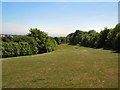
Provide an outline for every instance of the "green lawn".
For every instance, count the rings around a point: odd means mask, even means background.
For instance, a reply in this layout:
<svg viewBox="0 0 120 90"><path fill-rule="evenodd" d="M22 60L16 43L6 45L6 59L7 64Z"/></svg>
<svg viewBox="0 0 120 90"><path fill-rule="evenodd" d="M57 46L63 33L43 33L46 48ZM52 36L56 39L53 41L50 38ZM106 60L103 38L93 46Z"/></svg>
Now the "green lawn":
<svg viewBox="0 0 120 90"><path fill-rule="evenodd" d="M2 85L3 83L3 88L29 88L27 87L34 88L42 88L46 87L55 88L59 87L64 88L108 88L106 87L113 88L118 87L118 53L113 53L112 51L108 50L97 49L89 48L84 47L67 45L63 44L58 46L57 50L54 51L49 53L35 55L29 56L25 56L10 58L3 59L2 63L3 67L3 80Z"/></svg>

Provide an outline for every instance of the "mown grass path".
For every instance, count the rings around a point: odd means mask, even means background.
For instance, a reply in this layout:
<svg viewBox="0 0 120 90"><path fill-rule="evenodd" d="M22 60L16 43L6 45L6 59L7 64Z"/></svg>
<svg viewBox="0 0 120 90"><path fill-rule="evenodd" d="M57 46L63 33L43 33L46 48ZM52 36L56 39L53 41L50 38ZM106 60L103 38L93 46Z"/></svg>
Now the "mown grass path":
<svg viewBox="0 0 120 90"><path fill-rule="evenodd" d="M2 63L3 65L3 88L28 88L39 88L43 87L56 88L58 87L63 88L102 88L112 87L114 88L118 86L118 54L116 53L112 53L112 51L108 50L97 49L68 45L64 44L58 46L57 50L54 51L49 53L35 55L29 56L24 56L11 58L3 59Z"/></svg>

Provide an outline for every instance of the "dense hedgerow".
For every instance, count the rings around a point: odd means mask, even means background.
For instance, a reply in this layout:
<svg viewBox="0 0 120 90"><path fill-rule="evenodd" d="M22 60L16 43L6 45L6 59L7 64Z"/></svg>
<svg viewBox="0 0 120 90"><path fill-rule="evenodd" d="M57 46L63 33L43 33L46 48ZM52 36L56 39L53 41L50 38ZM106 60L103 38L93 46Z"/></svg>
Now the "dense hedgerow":
<svg viewBox="0 0 120 90"><path fill-rule="evenodd" d="M110 29L106 27L99 33L94 30L91 30L87 32L81 30L77 30L73 33L69 34L67 37L69 40L69 44L75 45L79 44L78 45L89 47L99 48L112 49L119 51L120 51L120 23L119 23L114 27L116 28L110 28Z"/></svg>
<svg viewBox="0 0 120 90"><path fill-rule="evenodd" d="M10 57L21 56L30 55L49 52L54 51L57 45L56 41L51 37L46 34L46 33L41 31L37 29L30 29L30 33L27 35L21 36L17 36L11 39L7 40L7 38L5 38L1 41L3 42L2 45L2 57Z"/></svg>
<svg viewBox="0 0 120 90"><path fill-rule="evenodd" d="M3 42L2 45L2 57L13 57L18 56L31 55L32 53L32 51L29 44L26 42L18 42L20 43L12 42Z"/></svg>

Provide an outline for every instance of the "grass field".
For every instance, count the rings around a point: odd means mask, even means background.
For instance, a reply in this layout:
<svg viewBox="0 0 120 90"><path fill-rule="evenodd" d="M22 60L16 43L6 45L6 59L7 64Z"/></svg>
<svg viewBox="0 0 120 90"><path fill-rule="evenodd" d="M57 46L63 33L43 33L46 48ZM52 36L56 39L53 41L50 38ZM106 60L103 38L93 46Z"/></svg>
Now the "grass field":
<svg viewBox="0 0 120 90"><path fill-rule="evenodd" d="M83 47L67 45L63 44L63 45L58 46L57 50L54 51L49 53L35 55L29 56L25 56L10 58L3 59L2 63L3 67L3 88L51 88L59 88L57 87L64 88L113 88L118 87L118 53L113 53L112 51L108 50L96 49Z"/></svg>

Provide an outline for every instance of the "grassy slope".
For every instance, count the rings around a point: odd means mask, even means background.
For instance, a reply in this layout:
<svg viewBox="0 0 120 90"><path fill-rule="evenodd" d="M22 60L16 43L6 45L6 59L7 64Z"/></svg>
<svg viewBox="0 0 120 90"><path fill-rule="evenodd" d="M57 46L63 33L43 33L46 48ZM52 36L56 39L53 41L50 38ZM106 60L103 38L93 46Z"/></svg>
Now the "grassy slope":
<svg viewBox="0 0 120 90"><path fill-rule="evenodd" d="M13 88L17 87L18 88L23 87L27 88L28 87L34 88L45 87L55 87L53 88L60 87L68 87L66 88L73 87L78 87L82 88L87 87L93 88L94 87L117 87L118 75L118 63L117 57L118 57L117 53L111 53L111 51L105 50L88 48L84 47L73 46L63 45L59 45L56 51L50 53L35 55L31 56L27 56L11 58L3 59L3 88L6 87Z"/></svg>

